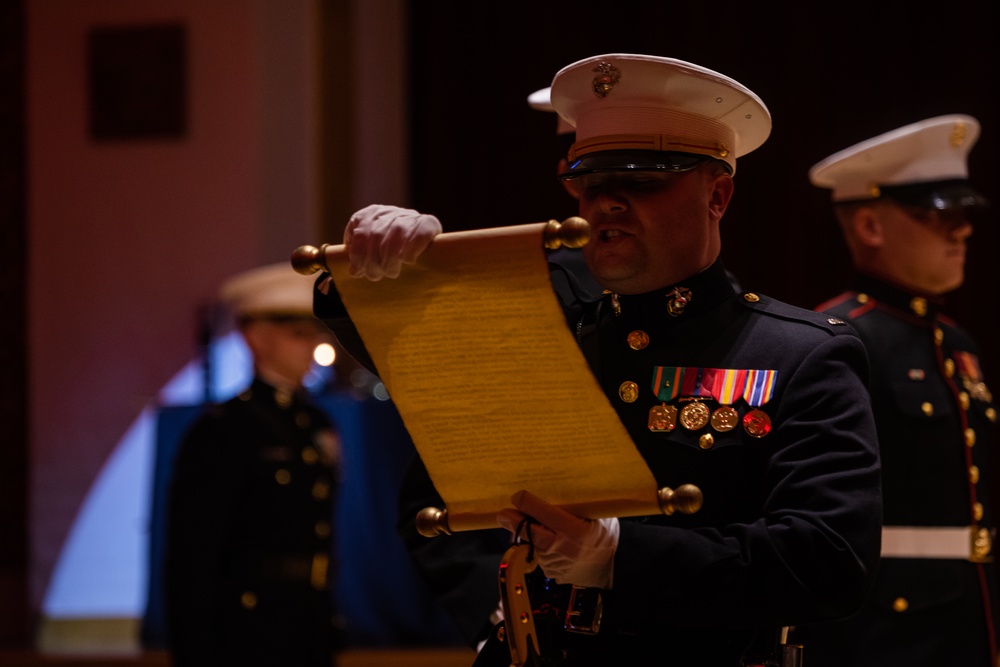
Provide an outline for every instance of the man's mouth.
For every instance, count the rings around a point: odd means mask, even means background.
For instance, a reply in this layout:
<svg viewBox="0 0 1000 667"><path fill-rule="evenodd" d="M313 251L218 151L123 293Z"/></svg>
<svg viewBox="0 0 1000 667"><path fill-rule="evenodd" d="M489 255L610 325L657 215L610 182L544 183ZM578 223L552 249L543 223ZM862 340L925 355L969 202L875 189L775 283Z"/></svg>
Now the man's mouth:
<svg viewBox="0 0 1000 667"><path fill-rule="evenodd" d="M623 231L619 229L603 229L598 232L598 237L600 241L606 241L625 235Z"/></svg>

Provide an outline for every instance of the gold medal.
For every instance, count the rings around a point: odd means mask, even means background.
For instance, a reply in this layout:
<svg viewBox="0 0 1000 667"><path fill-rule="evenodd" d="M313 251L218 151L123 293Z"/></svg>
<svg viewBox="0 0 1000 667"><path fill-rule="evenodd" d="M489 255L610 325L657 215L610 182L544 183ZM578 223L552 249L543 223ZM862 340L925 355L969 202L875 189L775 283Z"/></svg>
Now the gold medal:
<svg viewBox="0 0 1000 667"><path fill-rule="evenodd" d="M755 438L761 438L768 434L771 429L771 422L769 416L764 412L758 409L754 409L746 414L743 418L743 426L746 433Z"/></svg>
<svg viewBox="0 0 1000 667"><path fill-rule="evenodd" d="M716 431L725 432L732 430L739 422L739 415L736 409L727 405L720 407L714 411L711 417L711 425Z"/></svg>
<svg viewBox="0 0 1000 667"><path fill-rule="evenodd" d="M684 428L690 430L697 430L702 428L709 422L710 416L709 408L703 403L699 401L695 401L685 406L681 411L679 417L679 421Z"/></svg>
<svg viewBox="0 0 1000 667"><path fill-rule="evenodd" d="M630 381L624 381L619 388L619 395L622 401L627 403L631 403L638 399L639 392L639 388L636 382Z"/></svg>
<svg viewBox="0 0 1000 667"><path fill-rule="evenodd" d="M674 406L663 403L650 409L648 420L648 427L650 431L657 432L670 432L676 427L677 410Z"/></svg>

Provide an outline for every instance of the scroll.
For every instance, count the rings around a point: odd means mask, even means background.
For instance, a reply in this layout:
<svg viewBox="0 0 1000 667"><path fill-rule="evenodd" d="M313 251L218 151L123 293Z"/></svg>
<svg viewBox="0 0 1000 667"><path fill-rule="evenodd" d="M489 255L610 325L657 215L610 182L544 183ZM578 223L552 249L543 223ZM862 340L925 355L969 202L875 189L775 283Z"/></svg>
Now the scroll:
<svg viewBox="0 0 1000 667"><path fill-rule="evenodd" d="M350 277L344 246L302 247L293 252L292 264L301 274L327 269L446 507L429 509L418 523L425 535L497 527L495 516L517 490L526 489L582 518L638 516L662 512L689 511L701 501L686 490L658 489L653 476L589 368L566 322L550 281L544 246L559 246L558 232L571 239L589 238L589 225L579 218L555 222L440 234L414 265L405 265L399 278L376 281Z"/></svg>

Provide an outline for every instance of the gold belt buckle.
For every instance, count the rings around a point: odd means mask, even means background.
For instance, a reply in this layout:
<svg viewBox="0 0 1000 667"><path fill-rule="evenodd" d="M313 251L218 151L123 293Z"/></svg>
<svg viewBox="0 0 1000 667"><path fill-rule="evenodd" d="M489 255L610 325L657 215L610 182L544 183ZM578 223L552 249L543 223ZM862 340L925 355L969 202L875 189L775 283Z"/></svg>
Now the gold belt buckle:
<svg viewBox="0 0 1000 667"><path fill-rule="evenodd" d="M975 526L970 526L970 554L969 561L976 563L987 563L993 560L991 553L992 547L993 531L989 529Z"/></svg>

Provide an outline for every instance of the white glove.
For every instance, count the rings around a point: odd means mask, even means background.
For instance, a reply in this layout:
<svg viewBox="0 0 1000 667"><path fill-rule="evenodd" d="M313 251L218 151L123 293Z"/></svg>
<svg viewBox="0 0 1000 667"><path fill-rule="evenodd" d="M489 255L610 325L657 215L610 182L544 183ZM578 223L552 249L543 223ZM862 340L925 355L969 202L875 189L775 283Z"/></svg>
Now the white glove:
<svg viewBox="0 0 1000 667"><path fill-rule="evenodd" d="M595 520L581 519L527 491L518 491L511 500L517 510L505 509L498 513L497 519L501 526L515 534L522 528L521 539L527 538L522 523L526 515L538 522L530 526L531 541L534 545L534 556L545 575L558 583L609 589L613 586L613 562L619 539L620 527L617 517Z"/></svg>
<svg viewBox="0 0 1000 667"><path fill-rule="evenodd" d="M422 214L415 210L383 205L371 205L353 213L346 227L343 240L348 254L350 275L356 277L363 276L375 282L385 277L394 278L399 276L403 264L412 264L442 230L439 220L431 215Z"/></svg>

